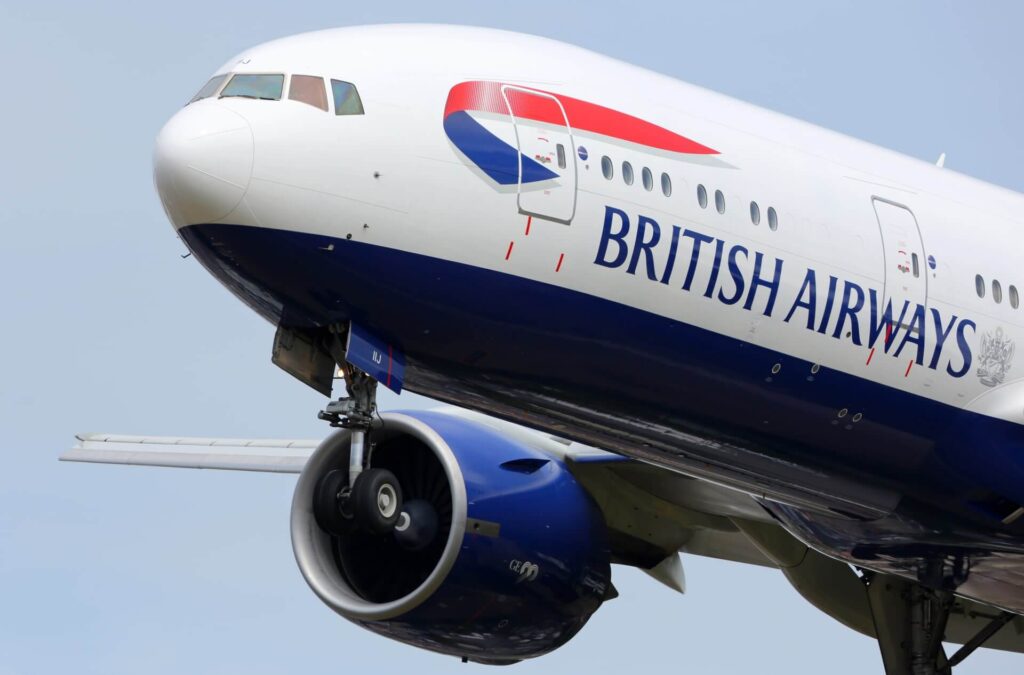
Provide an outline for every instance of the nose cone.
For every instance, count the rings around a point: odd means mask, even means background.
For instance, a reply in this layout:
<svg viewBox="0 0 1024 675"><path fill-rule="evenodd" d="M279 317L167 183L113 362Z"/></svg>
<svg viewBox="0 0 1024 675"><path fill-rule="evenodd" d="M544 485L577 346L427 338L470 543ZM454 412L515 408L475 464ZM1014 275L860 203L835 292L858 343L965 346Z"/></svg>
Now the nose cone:
<svg viewBox="0 0 1024 675"><path fill-rule="evenodd" d="M227 216L239 204L247 189L252 171L254 148L252 131L246 119L212 99L187 106L170 119L158 135L154 156L154 180L166 212L176 228L194 224L215 222Z"/></svg>

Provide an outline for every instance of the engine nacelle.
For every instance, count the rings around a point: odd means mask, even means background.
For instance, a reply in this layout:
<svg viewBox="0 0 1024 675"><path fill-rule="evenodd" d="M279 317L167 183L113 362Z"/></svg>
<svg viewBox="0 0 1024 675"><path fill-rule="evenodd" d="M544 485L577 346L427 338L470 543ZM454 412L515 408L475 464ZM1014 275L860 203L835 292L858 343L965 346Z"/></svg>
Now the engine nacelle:
<svg viewBox="0 0 1024 675"><path fill-rule="evenodd" d="M415 550L400 544L394 533L378 535L360 531L334 536L319 527L313 509L318 481L334 469L348 470L350 432L342 430L324 440L308 461L297 483L291 514L291 537L298 566L313 591L337 613L375 632L415 646L484 663L509 663L551 652L576 634L608 595L611 586L609 549L605 524L597 505L558 459L474 421L439 412L384 413L372 429L371 467L389 469L399 479L406 505L428 503L436 515L436 536Z"/></svg>

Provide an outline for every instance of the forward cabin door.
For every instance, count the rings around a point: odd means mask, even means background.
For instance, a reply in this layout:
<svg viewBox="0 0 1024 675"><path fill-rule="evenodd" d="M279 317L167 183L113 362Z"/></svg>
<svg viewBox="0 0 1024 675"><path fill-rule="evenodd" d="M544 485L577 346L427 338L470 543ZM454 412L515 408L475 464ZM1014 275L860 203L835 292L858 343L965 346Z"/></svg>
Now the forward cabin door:
<svg viewBox="0 0 1024 675"><path fill-rule="evenodd" d="M922 237L915 216L908 208L878 197L873 197L873 204L879 224L884 253L885 281L883 307L885 302L892 301L894 323L899 320L905 301L909 304L900 329L906 329L918 304L927 308L927 265Z"/></svg>
<svg viewBox="0 0 1024 675"><path fill-rule="evenodd" d="M576 155L571 129L563 106L555 96L505 84L501 90L515 128L519 153L518 209L523 214L569 224L574 216L576 205L577 171Z"/></svg>

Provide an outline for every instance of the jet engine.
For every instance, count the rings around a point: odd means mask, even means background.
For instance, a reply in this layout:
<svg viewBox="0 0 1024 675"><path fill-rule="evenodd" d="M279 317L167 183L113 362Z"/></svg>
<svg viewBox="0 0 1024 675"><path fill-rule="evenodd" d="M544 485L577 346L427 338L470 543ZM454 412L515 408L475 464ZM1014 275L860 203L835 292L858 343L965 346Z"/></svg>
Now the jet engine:
<svg viewBox="0 0 1024 675"><path fill-rule="evenodd" d="M369 471L390 472L400 488L401 512L393 529L384 533L349 523L331 507L331 497L345 490L352 433L343 429L324 440L310 457L298 480L291 510L291 537L296 560L305 580L322 601L343 617L385 636L418 647L482 663L506 664L548 653L573 638L612 591L607 530L599 508L558 458L477 422L434 410L382 414L369 433ZM388 505L394 495L381 492Z"/></svg>

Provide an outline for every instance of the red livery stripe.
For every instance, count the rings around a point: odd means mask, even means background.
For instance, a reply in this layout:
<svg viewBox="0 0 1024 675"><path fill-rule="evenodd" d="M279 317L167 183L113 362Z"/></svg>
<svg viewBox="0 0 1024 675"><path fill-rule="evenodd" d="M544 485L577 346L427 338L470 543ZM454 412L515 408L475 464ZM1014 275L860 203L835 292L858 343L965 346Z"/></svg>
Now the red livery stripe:
<svg viewBox="0 0 1024 675"><path fill-rule="evenodd" d="M563 106L570 125L574 129L586 131L658 149L685 154L719 154L717 151L645 120L602 106L566 96L524 87L530 91L556 96ZM480 111L507 115L509 111L502 94L502 83L494 82L471 81L458 84L450 90L444 113L445 117L457 111ZM530 95L514 89L507 91L509 102L516 116L554 125L564 125L560 109L549 99Z"/></svg>

